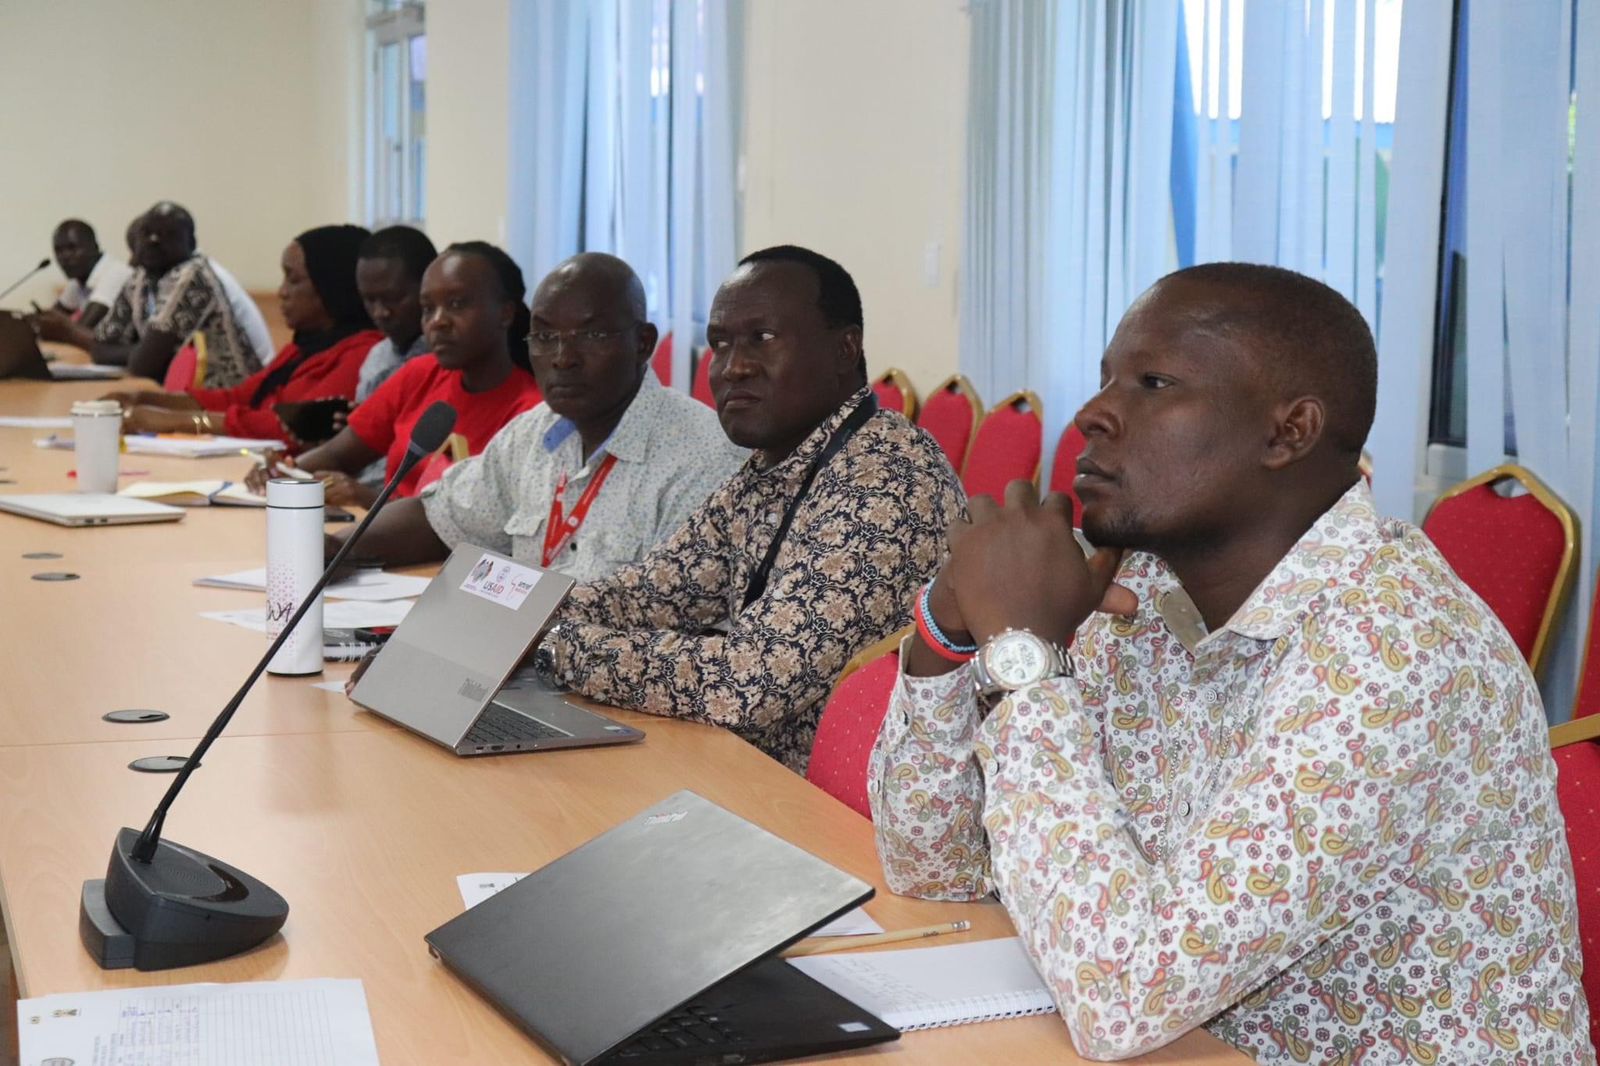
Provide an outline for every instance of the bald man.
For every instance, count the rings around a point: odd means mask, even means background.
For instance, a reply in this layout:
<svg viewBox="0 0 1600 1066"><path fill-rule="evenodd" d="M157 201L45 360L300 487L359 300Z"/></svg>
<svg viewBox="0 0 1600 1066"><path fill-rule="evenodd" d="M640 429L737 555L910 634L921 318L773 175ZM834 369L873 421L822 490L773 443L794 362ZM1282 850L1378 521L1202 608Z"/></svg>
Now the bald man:
<svg viewBox="0 0 1600 1066"><path fill-rule="evenodd" d="M950 560L918 601L919 621L872 758L869 789L881 859L893 891L938 899L975 899L998 892L1081 1054L1099 1060L1142 1055L1201 1025L1261 1062L1591 1063L1573 876L1538 687L1506 631L1415 526L1379 517L1357 465L1374 414L1377 367L1372 335L1355 307L1324 284L1276 267L1212 263L1171 274L1136 300L1101 360L1101 388L1075 416L1087 442L1076 469L1085 535L1101 549L1087 561L1075 543L1067 501L1013 482L1003 507L981 498L951 536Z"/></svg>
<svg viewBox="0 0 1600 1066"><path fill-rule="evenodd" d="M589 581L637 559L685 520L744 460L746 452L727 441L713 410L685 395L662 387L649 367L658 332L647 320L643 286L628 264L610 255L586 252L561 263L539 285L532 299L529 355L545 402L507 424L480 455L455 464L419 497L391 502L374 522L357 550L395 565L440 559L459 543L468 542Z"/></svg>

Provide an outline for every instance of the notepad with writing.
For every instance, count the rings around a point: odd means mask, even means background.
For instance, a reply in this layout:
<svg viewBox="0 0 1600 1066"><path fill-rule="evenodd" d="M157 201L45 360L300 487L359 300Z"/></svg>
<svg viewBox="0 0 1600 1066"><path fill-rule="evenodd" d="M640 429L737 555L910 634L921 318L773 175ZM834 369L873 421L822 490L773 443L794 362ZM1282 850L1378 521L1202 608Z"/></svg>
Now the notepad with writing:
<svg viewBox="0 0 1600 1066"><path fill-rule="evenodd" d="M907 1031L1051 1013L1057 1008L1017 937L926 948L799 957L788 960L790 964L895 1027Z"/></svg>

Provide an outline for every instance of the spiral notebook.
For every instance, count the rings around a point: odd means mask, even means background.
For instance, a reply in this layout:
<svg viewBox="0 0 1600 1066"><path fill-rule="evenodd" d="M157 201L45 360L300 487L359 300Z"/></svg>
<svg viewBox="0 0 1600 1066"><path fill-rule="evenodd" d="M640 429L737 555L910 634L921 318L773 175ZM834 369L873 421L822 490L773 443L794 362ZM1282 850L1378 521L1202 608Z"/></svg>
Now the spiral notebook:
<svg viewBox="0 0 1600 1066"><path fill-rule="evenodd" d="M926 948L851 954L806 956L789 959L789 963L887 1023L905 1031L1054 1013L1055 1004L1017 937Z"/></svg>

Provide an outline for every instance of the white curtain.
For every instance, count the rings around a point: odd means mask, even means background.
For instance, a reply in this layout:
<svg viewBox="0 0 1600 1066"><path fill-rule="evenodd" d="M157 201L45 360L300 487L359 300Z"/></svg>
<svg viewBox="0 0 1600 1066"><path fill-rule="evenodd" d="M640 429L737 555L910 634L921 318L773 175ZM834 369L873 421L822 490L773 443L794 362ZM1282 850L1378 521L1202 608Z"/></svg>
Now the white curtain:
<svg viewBox="0 0 1600 1066"><path fill-rule="evenodd" d="M1018 389L1034 389L1044 404L1047 459L1078 406L1098 389L1098 361L1127 303L1177 263L1172 245L1170 184L1174 77L1177 67L1179 0L1100 0L1042 4L1016 0L978 0L972 4L967 190L961 293L961 367L989 404Z"/></svg>
<svg viewBox="0 0 1600 1066"><path fill-rule="evenodd" d="M674 344L673 385L688 389L693 347L702 343L710 297L735 262L737 208L734 177L736 34L729 31L729 0L519 0L512 8L509 249L529 274L530 285L563 259L581 250L606 251L627 260L644 280L651 319L662 329L690 342Z"/></svg>

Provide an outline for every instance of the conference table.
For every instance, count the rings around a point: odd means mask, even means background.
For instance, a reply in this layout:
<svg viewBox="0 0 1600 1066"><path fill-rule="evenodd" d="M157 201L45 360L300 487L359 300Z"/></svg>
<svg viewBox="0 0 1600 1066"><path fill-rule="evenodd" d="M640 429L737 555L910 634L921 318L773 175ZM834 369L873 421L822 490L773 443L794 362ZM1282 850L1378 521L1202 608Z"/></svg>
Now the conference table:
<svg viewBox="0 0 1600 1066"><path fill-rule="evenodd" d="M0 513L0 669L0 909L13 972L3 1027L15 1024L14 998L130 986L334 977L362 980L380 1057L386 1065L550 1062L539 1046L428 955L422 936L461 911L457 874L534 870L681 788L694 791L877 887L865 911L889 930L964 919L973 929L935 943L1013 935L998 903L940 903L897 897L884 888L869 821L723 729L607 709L648 736L637 745L464 760L312 684L347 677L349 664L329 664L322 678L264 678L206 759L166 821L165 836L223 859L268 882L292 907L283 932L255 950L219 963L162 972L99 969L78 942L78 899L83 880L102 876L117 829L141 826L172 778L129 769L141 756L186 754L265 647L260 634L200 617L199 612L260 606L262 594L192 586L193 578L263 565L264 515L252 508L199 507L172 524L72 529ZM1059 1017L1045 1016L909 1033L898 1042L826 1061L1080 1063ZM0 493L71 491L72 452L34 446L48 430L0 427ZM107 392L106 384L0 381L0 416L61 416L73 401ZM184 460L123 455L124 481L242 477L246 459ZM1240 1064L1248 1058L1199 1030L1137 1062ZM166 721L129 725L104 722L106 711L132 708L167 711ZM16 1033L5 1030L0 1062L15 1060ZM68 581L33 580L44 570L76 574Z"/></svg>

